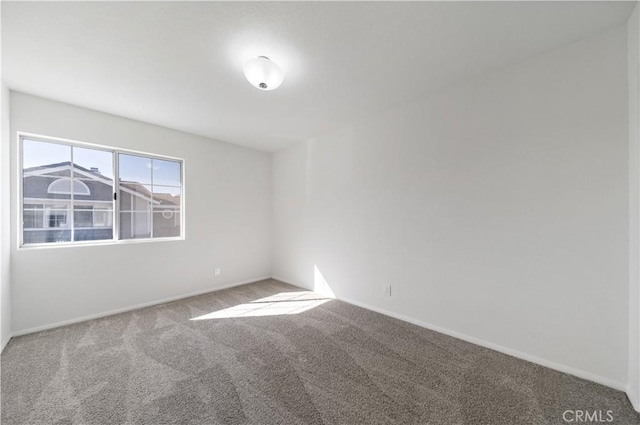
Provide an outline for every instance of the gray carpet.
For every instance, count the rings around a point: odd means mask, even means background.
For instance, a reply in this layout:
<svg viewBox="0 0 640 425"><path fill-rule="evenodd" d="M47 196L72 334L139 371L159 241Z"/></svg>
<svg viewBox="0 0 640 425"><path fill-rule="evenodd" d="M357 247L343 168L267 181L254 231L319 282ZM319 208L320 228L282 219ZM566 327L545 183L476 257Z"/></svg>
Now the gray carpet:
<svg viewBox="0 0 640 425"><path fill-rule="evenodd" d="M1 424L152 424L475 424L562 424L565 410L601 411L605 421L609 410L615 424L640 424L640 420L623 393L338 301L329 300L276 281L270 280L12 339L1 357Z"/></svg>

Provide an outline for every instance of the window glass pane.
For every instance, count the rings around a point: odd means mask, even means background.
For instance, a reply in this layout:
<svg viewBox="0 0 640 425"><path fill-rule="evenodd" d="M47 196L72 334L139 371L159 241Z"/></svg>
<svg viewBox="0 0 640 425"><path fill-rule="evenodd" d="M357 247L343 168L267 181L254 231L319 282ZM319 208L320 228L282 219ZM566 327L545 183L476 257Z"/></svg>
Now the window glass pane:
<svg viewBox="0 0 640 425"><path fill-rule="evenodd" d="M153 238L166 237L179 237L181 233L180 230L181 195L181 188L169 186L159 186L153 185L153 197L154 201L153 206L154 211L153 218Z"/></svg>
<svg viewBox="0 0 640 425"><path fill-rule="evenodd" d="M113 210L109 209L104 209L99 207L95 207L93 211L93 228L103 228L107 227L112 228L113 226Z"/></svg>
<svg viewBox="0 0 640 425"><path fill-rule="evenodd" d="M23 209L23 225L24 229L35 229L44 227L44 213L42 205L32 204L24 204Z"/></svg>
<svg viewBox="0 0 640 425"><path fill-rule="evenodd" d="M75 207L74 214L74 241L113 239L113 210L102 206L85 206L80 205Z"/></svg>
<svg viewBox="0 0 640 425"><path fill-rule="evenodd" d="M71 146L24 139L22 143L23 205L23 244L65 242L71 240L71 233L65 229L69 228L70 224L67 219L67 211L71 209L70 183L71 169ZM60 186L67 187L66 191L56 191Z"/></svg>
<svg viewBox="0 0 640 425"><path fill-rule="evenodd" d="M120 211L149 211L151 208L152 197L151 186L128 183L120 183Z"/></svg>
<svg viewBox="0 0 640 425"><path fill-rule="evenodd" d="M66 202L58 202L36 206L33 204L24 204L23 221L24 221L23 232L23 240L25 244L32 243L46 243L67 242L71 240L71 235L67 204ZM31 223L34 227L28 227Z"/></svg>
<svg viewBox="0 0 640 425"><path fill-rule="evenodd" d="M66 145L23 139L23 169L25 172L38 167L43 167L50 169L56 165L60 166L69 165L71 160L71 147Z"/></svg>
<svg viewBox="0 0 640 425"><path fill-rule="evenodd" d="M75 202L74 219L75 235L74 240L92 240L113 239L113 222L114 214L111 203L85 202Z"/></svg>
<svg viewBox="0 0 640 425"><path fill-rule="evenodd" d="M80 179L92 181L98 178L102 180L113 180L113 152L85 148L73 147L73 160L78 171L83 171L76 176L76 177Z"/></svg>
<svg viewBox="0 0 640 425"><path fill-rule="evenodd" d="M24 238L23 240L24 244L43 243L52 243L67 242L71 241L71 231L69 230L58 229L38 230L34 230L24 229Z"/></svg>
<svg viewBox="0 0 640 425"><path fill-rule="evenodd" d="M63 209L47 209L45 212L45 227L54 228L66 228L70 227L70 222L67 221L68 217L67 210Z"/></svg>
<svg viewBox="0 0 640 425"><path fill-rule="evenodd" d="M88 229L81 229L75 228L74 241L106 240L113 239L113 228Z"/></svg>
<svg viewBox="0 0 640 425"><path fill-rule="evenodd" d="M120 235L121 239L151 238L151 211L140 212L132 211L130 212L120 212Z"/></svg>
<svg viewBox="0 0 640 425"><path fill-rule="evenodd" d="M90 240L113 239L112 227L113 217L109 226L103 226L99 229L94 229L92 209L108 207L109 211L113 211L113 152L77 147L73 147L74 176L74 226L76 230L74 234L74 240ZM89 212L84 212L80 210L89 210Z"/></svg>
<svg viewBox="0 0 640 425"><path fill-rule="evenodd" d="M181 187L181 166L180 162L167 160L153 159L153 185L174 186Z"/></svg>
<svg viewBox="0 0 640 425"><path fill-rule="evenodd" d="M154 208L153 219L153 238L172 237L179 237L181 233L180 230L180 208Z"/></svg>
<svg viewBox="0 0 640 425"><path fill-rule="evenodd" d="M161 186L153 185L153 193L154 207L163 206L171 206L180 207L181 203L181 187Z"/></svg>
<svg viewBox="0 0 640 425"><path fill-rule="evenodd" d="M152 164L150 158L132 155L123 154L119 154L119 161L118 165L119 171L119 180L122 182L132 182L142 184L151 184L152 182L151 176Z"/></svg>
<svg viewBox="0 0 640 425"><path fill-rule="evenodd" d="M133 155L119 154L120 208L120 239L150 238L152 223L151 211L152 199L151 177L152 171L152 159Z"/></svg>
<svg viewBox="0 0 640 425"><path fill-rule="evenodd" d="M88 228L93 227L93 207L81 207L77 206L74 211L74 224L75 228Z"/></svg>

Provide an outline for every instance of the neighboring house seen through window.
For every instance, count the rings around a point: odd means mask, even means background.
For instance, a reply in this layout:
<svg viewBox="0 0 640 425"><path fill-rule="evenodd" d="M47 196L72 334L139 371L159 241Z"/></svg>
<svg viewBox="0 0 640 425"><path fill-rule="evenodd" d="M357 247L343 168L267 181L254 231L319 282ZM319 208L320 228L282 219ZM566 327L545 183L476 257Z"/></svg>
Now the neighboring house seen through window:
<svg viewBox="0 0 640 425"><path fill-rule="evenodd" d="M60 194L69 195L73 194L78 195L90 195L90 190L86 184L79 180L73 180L73 190L71 184L72 180L69 178L61 178L52 182L49 186L47 192L50 194Z"/></svg>
<svg viewBox="0 0 640 425"><path fill-rule="evenodd" d="M174 237L180 235L181 164L178 162L120 153L119 158L120 193L120 235L121 239L160 237Z"/></svg>
<svg viewBox="0 0 640 425"><path fill-rule="evenodd" d="M21 137L22 161L22 245L69 243L84 241L112 241L130 239L182 238L182 161L134 153L37 138Z"/></svg>

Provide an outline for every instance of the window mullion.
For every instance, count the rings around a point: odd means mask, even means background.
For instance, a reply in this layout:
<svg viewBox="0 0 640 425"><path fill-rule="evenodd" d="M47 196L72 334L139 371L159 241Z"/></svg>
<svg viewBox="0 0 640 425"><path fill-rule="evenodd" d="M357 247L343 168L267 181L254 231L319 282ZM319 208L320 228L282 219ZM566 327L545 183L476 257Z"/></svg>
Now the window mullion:
<svg viewBox="0 0 640 425"><path fill-rule="evenodd" d="M113 151L113 191L114 195L112 212L113 216L112 220L113 238L116 241L120 239L120 210L119 206L121 201L120 189L119 180L119 151Z"/></svg>
<svg viewBox="0 0 640 425"><path fill-rule="evenodd" d="M150 199L151 197L150 204L150 237L152 240L153 236L153 227L154 229L153 222L154 218L153 207L153 203L154 199L153 195L154 191L154 163L155 159L151 158L151 190Z"/></svg>
<svg viewBox="0 0 640 425"><path fill-rule="evenodd" d="M70 149L71 153L70 174L71 178L70 179L70 207L71 205L70 218L67 220L70 224L71 238L71 242L75 242L75 225L74 220L75 216L74 211L74 149L72 145Z"/></svg>

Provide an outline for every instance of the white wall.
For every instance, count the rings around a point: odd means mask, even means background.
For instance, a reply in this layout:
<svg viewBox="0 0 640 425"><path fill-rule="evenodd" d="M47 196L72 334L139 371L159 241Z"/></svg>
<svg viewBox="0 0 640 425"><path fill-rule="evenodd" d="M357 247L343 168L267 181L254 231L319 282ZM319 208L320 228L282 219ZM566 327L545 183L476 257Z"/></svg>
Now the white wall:
<svg viewBox="0 0 640 425"><path fill-rule="evenodd" d="M382 310L512 353L625 390L627 378L628 286L628 208L626 27L621 27L436 93L427 99L388 110L277 154L273 161L274 225L273 273L278 278L309 287L324 279L337 297ZM393 297L383 296L383 283L392 283Z"/></svg>
<svg viewBox="0 0 640 425"><path fill-rule="evenodd" d="M0 104L0 116L1 120L0 129L0 350L2 350L9 339L11 335L11 308L10 263L10 186L10 156L9 151L10 129L9 123L10 115L9 104L10 92L3 82L1 85Z"/></svg>
<svg viewBox="0 0 640 425"><path fill-rule="evenodd" d="M638 6L636 5L627 23L628 75L629 140L629 348L628 371L628 388L627 393L636 410L640 410L640 106L639 102L640 88L640 70L639 66L640 56L640 15Z"/></svg>
<svg viewBox="0 0 640 425"><path fill-rule="evenodd" d="M17 249L17 209L11 208L11 258L13 325L14 333L132 306L270 276L271 222L271 158L268 154L86 109L12 92L11 101L11 165L12 177L17 173L16 132L21 131L183 158L185 162L186 240L180 241L37 249ZM17 205L17 187L12 183L11 204ZM221 267L221 277L214 278L215 266Z"/></svg>
<svg viewBox="0 0 640 425"><path fill-rule="evenodd" d="M9 178L10 174L9 151L9 91L2 79L2 67L0 62L0 353L4 348L11 336L11 306L10 283L9 238L10 221L9 216L10 207ZM0 46L1 44L1 33L0 35Z"/></svg>

